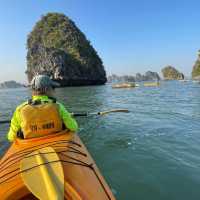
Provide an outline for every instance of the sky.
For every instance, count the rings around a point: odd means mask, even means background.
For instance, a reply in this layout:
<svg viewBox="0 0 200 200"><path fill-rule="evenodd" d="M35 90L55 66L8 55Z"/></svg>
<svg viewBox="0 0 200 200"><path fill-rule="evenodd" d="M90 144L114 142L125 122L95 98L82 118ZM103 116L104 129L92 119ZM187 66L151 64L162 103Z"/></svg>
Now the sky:
<svg viewBox="0 0 200 200"><path fill-rule="evenodd" d="M27 36L31 31L36 22L44 15L49 12L58 12L63 13L74 21L79 28L86 36L96 50L103 61L107 75L113 74L122 75L133 75L138 72L143 73L149 70L157 72L161 74L161 69L167 65L172 65L187 76L191 75L192 68L197 58L197 52L200 48L200 25L199 27L200 14L199 10L200 6L200 1L196 0L114 0L0 0L0 82L8 80L14 80L25 83L27 80L25 73L26 69L26 56L27 52L26 45Z"/></svg>

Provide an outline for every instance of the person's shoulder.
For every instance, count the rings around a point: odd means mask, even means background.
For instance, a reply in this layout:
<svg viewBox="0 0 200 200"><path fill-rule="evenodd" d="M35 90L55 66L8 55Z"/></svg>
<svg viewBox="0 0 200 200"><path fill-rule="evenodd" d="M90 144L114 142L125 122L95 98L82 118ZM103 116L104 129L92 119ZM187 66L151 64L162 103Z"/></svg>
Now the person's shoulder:
<svg viewBox="0 0 200 200"><path fill-rule="evenodd" d="M57 101L56 103L59 107L60 112L63 113L67 113L68 111L68 109L64 106L65 105Z"/></svg>
<svg viewBox="0 0 200 200"><path fill-rule="evenodd" d="M61 102L57 101L56 100L56 104L63 106L64 106Z"/></svg>
<svg viewBox="0 0 200 200"><path fill-rule="evenodd" d="M56 101L56 104L61 108L65 108L65 106L61 103L58 101Z"/></svg>
<svg viewBox="0 0 200 200"><path fill-rule="evenodd" d="M28 104L28 101L26 101L17 106L16 110L19 110L23 107Z"/></svg>

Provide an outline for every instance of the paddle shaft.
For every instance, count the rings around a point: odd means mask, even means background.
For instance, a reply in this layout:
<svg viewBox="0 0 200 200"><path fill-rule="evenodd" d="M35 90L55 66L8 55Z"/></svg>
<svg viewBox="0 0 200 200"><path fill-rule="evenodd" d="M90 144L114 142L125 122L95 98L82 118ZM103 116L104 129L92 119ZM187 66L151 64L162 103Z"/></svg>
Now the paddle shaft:
<svg viewBox="0 0 200 200"><path fill-rule="evenodd" d="M94 113L86 113L88 112L82 113L70 113L75 117L83 116L98 115L103 115L108 114L114 112L123 112L127 113L130 111L126 109L116 109L114 110L105 111ZM2 120L1 122L0 120L0 124L7 124L11 122L10 120Z"/></svg>
<svg viewBox="0 0 200 200"><path fill-rule="evenodd" d="M10 120L2 120L1 122L0 120L0 124L6 124L10 123Z"/></svg>
<svg viewBox="0 0 200 200"><path fill-rule="evenodd" d="M83 116L98 115L103 115L108 114L114 112L124 112L128 113L130 111L126 109L114 109L116 110L111 110L105 111L94 113L72 113L72 115L76 117L79 116Z"/></svg>

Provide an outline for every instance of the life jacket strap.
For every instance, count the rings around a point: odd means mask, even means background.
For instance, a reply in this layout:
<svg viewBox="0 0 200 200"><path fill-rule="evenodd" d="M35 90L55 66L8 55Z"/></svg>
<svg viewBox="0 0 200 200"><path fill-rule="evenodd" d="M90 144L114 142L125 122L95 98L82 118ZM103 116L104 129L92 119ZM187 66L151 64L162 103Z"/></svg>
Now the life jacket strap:
<svg viewBox="0 0 200 200"><path fill-rule="evenodd" d="M43 103L49 103L49 101L41 101L40 99L36 100L29 99L28 102L29 105L34 105L32 106L37 105L39 105ZM57 103L55 102L57 101L56 98L52 97L48 97L48 99L52 100L53 103Z"/></svg>
<svg viewBox="0 0 200 200"><path fill-rule="evenodd" d="M53 97L48 96L48 98L52 100L53 103L56 103L57 101L57 99Z"/></svg>

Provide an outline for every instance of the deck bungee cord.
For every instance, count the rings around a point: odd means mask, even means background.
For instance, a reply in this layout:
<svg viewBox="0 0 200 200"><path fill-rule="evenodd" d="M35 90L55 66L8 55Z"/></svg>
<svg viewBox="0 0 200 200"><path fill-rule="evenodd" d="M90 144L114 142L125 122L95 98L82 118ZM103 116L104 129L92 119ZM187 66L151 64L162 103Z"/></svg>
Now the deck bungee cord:
<svg viewBox="0 0 200 200"><path fill-rule="evenodd" d="M27 152L30 153L35 150L42 149L40 148L46 147L53 145L59 144L68 143L74 144L80 147L81 147L81 145L76 143L73 141L62 140L60 141L54 141L47 144L44 143L44 144L37 145L32 147L29 147L23 150L21 150L11 155L4 160L4 164L8 162L9 159L13 156L17 156L23 154L24 152L27 153ZM2 166L1 164L0 170L2 170ZM28 149L29 151L29 152L27 151ZM38 146L39 148L37 148ZM71 148L73 148L72 146Z"/></svg>
<svg viewBox="0 0 200 200"><path fill-rule="evenodd" d="M12 165L17 163L17 162L21 160L19 159L23 156L25 156L25 157L22 158L25 158L27 156L25 155L27 155L35 151L36 150L43 149L41 148L48 147L61 148L65 148L66 146L55 146L58 144L56 143L57 144L50 145L46 145L42 147L36 148L35 148L32 150L22 152L21 151L19 156L19 154L17 155L13 154L13 156L11 155L7 160L6 158L5 162L1 165L0 170L3 170L8 167L12 166ZM75 153L85 156L87 156L87 155L77 149L74 148L70 146L67 146L68 150L69 148L68 152ZM5 164L9 163L12 162L12 164L8 165ZM61 142L57 142L59 143ZM81 148L81 145L80 146ZM22 154L24 155L21 155ZM13 162L14 161L16 162Z"/></svg>
<svg viewBox="0 0 200 200"><path fill-rule="evenodd" d="M80 164L80 165L89 167L92 164L88 164L82 161L72 157L64 154L64 152L70 152L72 151L64 150L59 152L56 151L56 153L61 153L61 155L62 155L67 158L71 158L70 159L78 162L76 163L70 161L62 160L57 160L58 163L58 161L66 162L67 163L68 162L72 164ZM19 167L7 173L2 176L0 176L0 180L3 178L8 175L20 169ZM83 153L77 150L76 153L80 155L85 156L87 157L88 156ZM33 157L36 155L38 155L37 153L29 156L27 156L23 157L22 159L26 158ZM45 155L50 154L55 152L48 152L46 153L41 153L39 154L43 154ZM44 163L44 165L50 163L52 162L48 162L46 163ZM32 168L34 168L38 166L39 166L41 165L37 165ZM16 176L18 174L20 173L18 173L13 176ZM13 163L12 165L13 165L17 163ZM0 181L0 185L2 182ZM28 170L27 168L25 171ZM31 152L27 153L30 154L30 153ZM4 179L3 183L5 181ZM55 162L56 162L56 161L52 161ZM8 167L7 165L6 167ZM30 169L32 169L31 167ZM2 168L1 170L3 170Z"/></svg>

